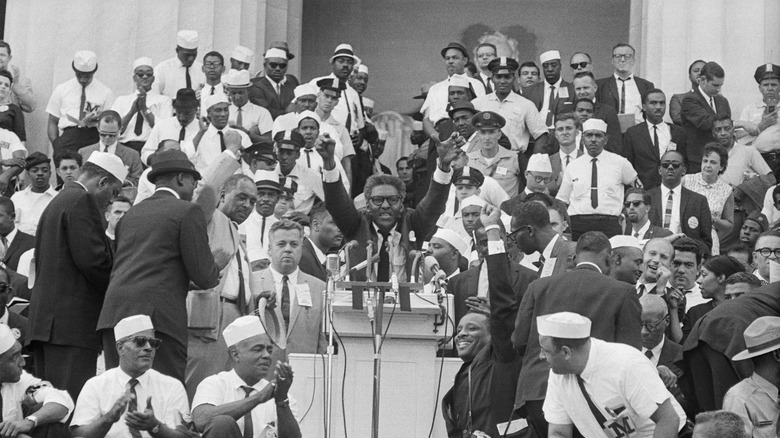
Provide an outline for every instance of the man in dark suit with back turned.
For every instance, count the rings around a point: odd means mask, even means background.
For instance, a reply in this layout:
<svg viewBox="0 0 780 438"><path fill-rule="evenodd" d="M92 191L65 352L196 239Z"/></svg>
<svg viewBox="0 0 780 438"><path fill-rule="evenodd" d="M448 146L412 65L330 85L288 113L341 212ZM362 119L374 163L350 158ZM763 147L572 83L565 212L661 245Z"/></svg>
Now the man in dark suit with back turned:
<svg viewBox="0 0 780 438"><path fill-rule="evenodd" d="M664 93L659 89L650 89L643 97L642 103L646 121L627 129L623 136L623 148L622 155L628 159L634 166L642 183L644 188L649 189L659 186L661 182L660 175L657 171L661 156L668 150L679 150L687 159L687 136L684 129L676 125L666 123L662 120L666 111L666 99Z"/></svg>
<svg viewBox="0 0 780 438"><path fill-rule="evenodd" d="M577 267L571 271L534 281L528 288L520 305L512 338L514 346L524 357L517 387L515 409L526 407L529 423L540 437L547 437L547 425L542 410L550 367L540 356L539 336L536 323L538 316L565 311L575 312L592 319L591 336L609 342L620 342L639 349L641 345L641 309L635 289L631 285L606 276L611 266L611 248L608 238L603 233L590 231L582 235L576 244Z"/></svg>
<svg viewBox="0 0 780 438"><path fill-rule="evenodd" d="M310 224L310 235L303 238L301 258L299 262L299 267L302 272L313 276L323 281L327 280L327 272L325 264L325 258L329 251L337 249L341 247L343 242L343 235L341 231L335 223L332 217L323 204L318 204L309 212Z"/></svg>
<svg viewBox="0 0 780 438"><path fill-rule="evenodd" d="M731 117L731 110L728 100L719 93L724 82L725 73L722 67L714 62L708 62L703 66L698 80L700 85L695 89L685 94L683 98L681 114L682 126L686 130L688 143L687 153L688 173L696 173L700 171L703 148L706 143L715 140L712 133L713 124L716 116L725 114Z"/></svg>
<svg viewBox="0 0 780 438"><path fill-rule="evenodd" d="M154 194L129 210L117 225L115 261L105 301L97 327L102 332L103 348L107 369L118 366L119 358L116 352L113 326L127 316L142 314L151 316L156 332L156 336L163 341L156 353L153 369L184 382L188 342L186 298L189 289L205 290L219 285L219 269L209 246L206 219L200 206L191 202L200 175L182 151L168 150L157 154L148 178L156 187ZM241 140L233 133L227 133L224 142L231 143Z"/></svg>
<svg viewBox="0 0 780 438"><path fill-rule="evenodd" d="M642 98L650 89L654 88L654 83L633 75L633 69L636 59L635 49L630 45L625 43L619 43L612 48L612 64L615 72L611 76L597 80L598 89L596 100L601 103L612 106L620 114L634 114L640 109Z"/></svg>
<svg viewBox="0 0 780 438"><path fill-rule="evenodd" d="M51 382L55 387L66 389L75 400L86 381L95 375L97 357L102 347L96 332L96 326L111 272L113 259L104 225L103 213L112 198L117 196L127 175L127 170L119 157L97 151L84 163L78 181L66 183L64 187L43 212L37 228L34 257L36 261L35 278L29 311L31 348L34 354L36 375Z"/></svg>
<svg viewBox="0 0 780 438"><path fill-rule="evenodd" d="M251 79L252 85L249 90L250 100L253 104L266 108L271 114L274 119L287 112L288 107L295 97L294 90L299 84L297 79L291 75L286 75L288 63L289 52L279 48L271 48L264 54L265 58L263 64L265 75Z"/></svg>

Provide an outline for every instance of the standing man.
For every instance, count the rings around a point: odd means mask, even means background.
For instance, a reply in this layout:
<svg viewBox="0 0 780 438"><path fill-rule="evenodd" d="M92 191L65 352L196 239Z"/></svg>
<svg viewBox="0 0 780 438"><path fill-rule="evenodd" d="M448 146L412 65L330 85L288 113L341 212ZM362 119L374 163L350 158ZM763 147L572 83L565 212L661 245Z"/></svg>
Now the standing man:
<svg viewBox="0 0 780 438"><path fill-rule="evenodd" d="M34 152L25 158L25 168L30 184L26 189L14 193L11 198L16 208L16 226L22 231L28 234L35 235L38 227L39 221L44 211L58 192L50 185L51 169L50 159L41 152Z"/></svg>
<svg viewBox="0 0 780 438"><path fill-rule="evenodd" d="M253 60L254 54L252 50L244 46L238 45L233 50L230 55L230 69L240 71L244 70L248 71L251 64Z"/></svg>
<svg viewBox="0 0 780 438"><path fill-rule="evenodd" d="M605 121L607 125L608 129L607 133L609 137L609 141L606 149L612 152L618 153L622 153L622 134L618 117L615 109L611 106L597 101L596 96L599 88L592 72L583 72L575 74L572 85L577 99L588 99L594 103L594 111L591 117Z"/></svg>
<svg viewBox="0 0 780 438"><path fill-rule="evenodd" d="M302 135L296 130L285 130L277 133L274 138L278 163L275 169L280 178L289 178L297 183L298 188L295 194L295 210L308 215L317 198L321 201L325 199L321 176L297 162L301 155L301 150L305 145L305 141Z"/></svg>
<svg viewBox="0 0 780 438"><path fill-rule="evenodd" d="M522 202L512 211L512 232L506 237L515 244L524 254L529 255L536 253L540 254L539 261L535 265L538 277L546 277L564 272L568 269L570 262L574 255L574 242L568 242L552 228L548 208L543 204L536 202Z"/></svg>
<svg viewBox="0 0 780 438"><path fill-rule="evenodd" d="M508 196L515 196L525 184L522 168L520 161L519 154L499 146L498 141L501 135L501 130L506 124L505 119L497 113L490 111L482 111L472 117L472 125L478 129L481 140L481 149L468 153L470 166L480 171L485 175L495 179L501 186Z"/></svg>
<svg viewBox="0 0 780 438"><path fill-rule="evenodd" d="M30 113L34 111L35 107L34 97L30 79L21 75L20 68L16 65L10 63L12 59L11 46L5 41L0 40L0 69L11 71L13 78L13 82L10 95L12 103L18 104L24 112Z"/></svg>
<svg viewBox="0 0 780 438"><path fill-rule="evenodd" d="M504 57L492 59L488 67L492 74L491 80L496 91L475 99L472 103L478 111L492 111L501 115L508 123L501 129L509 138L513 151L526 152L531 138L535 140L535 148L543 149L547 143L548 132L544 122L532 102L512 91L512 87L515 74L519 66L515 59Z"/></svg>
<svg viewBox="0 0 780 438"><path fill-rule="evenodd" d="M780 129L778 125L778 113L777 108L780 101L780 66L768 63L757 68L754 77L759 86L759 91L762 96L762 102L748 104L742 112L739 120L743 122L745 130L740 139L741 144L754 146L762 155L765 160L771 167L776 177L780 175Z"/></svg>
<svg viewBox="0 0 780 438"><path fill-rule="evenodd" d="M611 247L606 236L599 232L588 232L577 241L576 253L577 267L573 270L535 281L528 288L520 305L512 338L514 346L523 354L523 364L518 382L515 409L525 406L528 413L528 419L538 436L548 436L547 422L556 423L546 419L547 415L543 415L542 405L547 403L545 393L550 366L544 359L546 349L541 336L542 330L538 323L538 317L552 313L577 311L592 318L594 322L593 336L609 342L619 342L638 349L641 345L641 308L633 286L608 277Z"/></svg>
<svg viewBox="0 0 780 438"><path fill-rule="evenodd" d="M696 88L685 95L682 102L681 116L682 126L686 131L688 144L686 160L689 166L689 173L696 173L700 171L703 148L706 143L714 140L712 131L716 117L720 115L731 117L731 110L728 100L719 93L724 82L725 73L722 67L714 62L708 62L702 67Z"/></svg>
<svg viewBox="0 0 780 438"><path fill-rule="evenodd" d="M199 103L195 91L188 89L180 89L172 103L176 116L159 119L155 121L155 125L141 151L142 161L147 165L151 165L148 160L150 155L156 152L163 141L168 140L176 140L182 146L190 144L199 131L200 127L197 111ZM195 150L183 150L191 160L194 156Z"/></svg>
<svg viewBox="0 0 780 438"><path fill-rule="evenodd" d="M161 119L173 116L171 98L151 90L155 79L151 58L143 57L137 59L133 64L133 79L135 86L135 91L131 94L117 97L111 109L121 114L121 125L123 129L119 138L120 143L134 150L139 154L156 122Z"/></svg>
<svg viewBox="0 0 780 438"><path fill-rule="evenodd" d="M248 70L230 70L223 80L225 90L230 101L228 126L243 131L249 136L253 143L261 141L271 141L271 132L273 125L273 118L267 109L249 102L249 90L252 86Z"/></svg>
<svg viewBox="0 0 780 438"><path fill-rule="evenodd" d="M252 86L249 90L250 99L252 103L268 110L274 120L281 115L291 111L291 103L294 98L294 90L299 84L297 79L292 75L287 75L288 61L289 52L278 48L269 48L264 55L263 70L265 75L251 79Z"/></svg>
<svg viewBox="0 0 780 438"><path fill-rule="evenodd" d="M268 238L271 226L279 220L274 216L275 207L282 193L278 176L274 171L257 170L254 175L254 182L257 192L257 201L253 210L239 228L239 232L244 236L249 260L253 268L260 260L268 259L267 249L270 242Z"/></svg>
<svg viewBox="0 0 780 438"><path fill-rule="evenodd" d="M315 277L324 282L327 280L326 259L326 255L341 247L344 239L343 234L334 221L332 216L327 210L323 203L313 208L309 214L310 222L310 234L303 239L301 259L299 265L301 271Z"/></svg>
<svg viewBox="0 0 780 438"><path fill-rule="evenodd" d="M203 101L204 105L200 111L206 111L208 122L201 122L199 131L193 139L191 143L186 141L180 146L183 151L191 150L195 151L194 156L191 160L199 172L204 170L219 157L220 153L226 149L226 136L235 132L240 138L242 148L249 148L252 143L249 137L245 132L228 126L230 104L225 94L208 95Z"/></svg>
<svg viewBox="0 0 780 438"><path fill-rule="evenodd" d="M203 65L202 69L205 77L205 82L203 86L200 90L195 90L200 92L201 112L201 117L205 117L207 108L205 104L206 97L219 94L226 95L222 80L223 74L225 70L224 59L223 55L216 51L210 51L203 56Z"/></svg>
<svg viewBox="0 0 780 438"><path fill-rule="evenodd" d="M582 134L581 135L582 124L578 117L572 112L558 114L555 121L554 140L549 144L557 143L558 149L557 153L550 154L550 160L553 171L553 178L556 179L556 193L562 181L563 173L570 163L583 154L583 148L580 147ZM538 149L535 148L535 153L540 153Z"/></svg>
<svg viewBox="0 0 780 438"><path fill-rule="evenodd" d="M571 87L571 84L563 80L561 76L561 58L559 50L551 50L543 53L540 57L544 77L544 81L531 86L527 88L523 91L523 95L534 103L539 111L542 118L549 130L553 128L554 116L558 111L558 104L570 104L574 97L574 91Z"/></svg>
<svg viewBox="0 0 780 438"><path fill-rule="evenodd" d="M591 56L587 53L583 52L575 52L570 59L570 66L572 70L572 75L573 77L582 72L592 72L593 69Z"/></svg>
<svg viewBox="0 0 780 438"><path fill-rule="evenodd" d="M97 152L85 163L78 181L68 183L42 214L35 243L35 284L31 293L29 313L31 332L30 337L37 375L68 391L76 399L86 380L95 375L96 363L101 346L95 329L112 267L112 255L108 239L104 232L103 213L111 199L118 195L128 171L119 158L113 155Z"/></svg>
<svg viewBox="0 0 780 438"><path fill-rule="evenodd" d="M113 92L100 81L93 79L98 67L96 53L86 50L76 52L72 65L75 77L59 85L54 89L45 110L49 114L47 132L55 154L65 149L76 151L81 147L95 143L99 139L96 127L98 114L102 111L111 107L113 100Z"/></svg>
<svg viewBox="0 0 780 438"><path fill-rule="evenodd" d="M588 119L583 125L583 140L588 153L574 160L564 171L563 179L557 198L568 204L568 212L571 218L572 237L576 241L585 231L592 230L602 231L610 237L622 233L617 218L621 214L624 197L624 190L626 186L634 185L637 180L637 174L630 162L620 155L604 150L608 140L606 123L599 119Z"/></svg>
<svg viewBox="0 0 780 438"><path fill-rule="evenodd" d="M642 97L651 89L655 88L653 83L649 81L634 75L633 70L636 60L635 50L631 45L624 43L619 43L612 48L611 62L614 69L613 75L597 80L598 89L596 100L603 104L609 105L615 109L618 114L636 114L642 110Z"/></svg>
<svg viewBox="0 0 780 438"><path fill-rule="evenodd" d="M687 137L684 129L676 125L670 124L663 121L666 110L666 101L665 94L659 89L650 89L642 96L642 107L646 121L627 129L623 137L622 155L628 159L634 166L644 187L650 189L660 185L660 176L657 171L661 156L668 150L677 150L687 157Z"/></svg>
<svg viewBox="0 0 780 438"><path fill-rule="evenodd" d="M84 161L88 160L89 156L93 153L98 151L112 154L117 156L121 159L128 171L127 181L131 186L136 187L143 170L139 154L136 150L119 143L118 139L120 135L123 124L120 114L113 110L109 110L101 113L98 120L98 132L101 140L96 144L84 147L78 151L82 156Z"/></svg>
<svg viewBox="0 0 780 438"><path fill-rule="evenodd" d="M163 342L157 352L154 369L184 382L187 359L187 322L186 297L191 283L203 290L218 286L220 262L215 262L208 244L207 225L202 208L190 202L200 175L182 151L168 150L157 154L148 178L156 187L154 194L128 211L117 227L115 261L105 300L96 329L102 330L103 348L107 368L115 367L119 361L115 348L116 340L112 329L122 318L141 313L151 317L158 336ZM228 134L225 142L238 142L236 135Z"/></svg>
<svg viewBox="0 0 780 438"><path fill-rule="evenodd" d="M497 56L497 49L495 45L487 42L482 42L474 50L474 58L476 62L476 66L479 71L476 79L478 79L484 87L485 95L491 94L494 90L491 78L492 74L492 70L489 66L490 62L494 60ZM513 85L514 79L514 71L513 73L512 84L509 86Z"/></svg>
<svg viewBox="0 0 780 438"><path fill-rule="evenodd" d="M178 90L185 88L195 91L200 90L205 82L202 64L197 60L199 37L197 32L192 30L180 30L177 34L176 56L161 62L153 69L156 77L155 85L156 91L173 99L177 97Z"/></svg>
<svg viewBox="0 0 780 438"><path fill-rule="evenodd" d="M682 124L681 114L682 108L682 100L687 92L672 95L669 102L669 115L675 125L681 126ZM687 91L693 91L697 88L699 84L698 80L701 72L701 70L705 63L703 60L695 60L689 67L688 74L691 85L690 89Z"/></svg>

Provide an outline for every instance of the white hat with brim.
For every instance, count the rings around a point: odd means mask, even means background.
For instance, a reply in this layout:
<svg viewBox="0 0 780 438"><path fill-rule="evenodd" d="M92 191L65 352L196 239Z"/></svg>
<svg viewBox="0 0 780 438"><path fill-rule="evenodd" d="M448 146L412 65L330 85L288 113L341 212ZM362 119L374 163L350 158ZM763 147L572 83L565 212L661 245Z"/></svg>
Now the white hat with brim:
<svg viewBox="0 0 780 438"><path fill-rule="evenodd" d="M279 183L279 179L278 175L275 171L271 171L265 170L260 169L255 172L253 179L258 189L263 188L268 188L276 190L281 192L282 191L281 187Z"/></svg>
<svg viewBox="0 0 780 438"><path fill-rule="evenodd" d="M743 335L745 341L746 349L733 357L733 361L743 360L759 356L775 350L780 349L780 317L770 316L765 316L757 319L750 324L745 330Z"/></svg>
<svg viewBox="0 0 780 438"><path fill-rule="evenodd" d="M258 335L266 334L267 333L263 325L258 317L253 315L248 315L237 318L223 330L223 335L225 342L228 347L232 346L242 341Z"/></svg>
<svg viewBox="0 0 780 438"><path fill-rule="evenodd" d="M442 240L448 243L454 247L462 256L467 257L469 256L468 248L469 246L467 242L456 232L452 230L448 229L440 228L435 233L432 238L437 238Z"/></svg>
<svg viewBox="0 0 780 438"><path fill-rule="evenodd" d="M449 78L448 85L450 87L458 87L469 88L470 83L466 77L462 75L454 74Z"/></svg>
<svg viewBox="0 0 780 438"><path fill-rule="evenodd" d="M560 312L558 313L550 314L537 317L537 327L539 335L553 337L553 338L576 339L589 338L591 329L591 320L581 315L571 312Z"/></svg>
<svg viewBox="0 0 780 438"><path fill-rule="evenodd" d="M206 96L203 101L203 109L207 110L214 106L218 104L223 103L229 104L227 96L223 93L214 93L216 94Z"/></svg>
<svg viewBox="0 0 780 438"><path fill-rule="evenodd" d="M231 58L236 60L236 61L248 64L251 64L253 57L253 51L246 47L238 45L234 48L230 56Z"/></svg>
<svg viewBox="0 0 780 438"><path fill-rule="evenodd" d="M334 51L334 53L329 62L332 63L336 59L340 57L348 57L352 58L355 62L355 64L361 64L361 59L354 54L354 50L350 44L340 44Z"/></svg>
<svg viewBox="0 0 780 438"><path fill-rule="evenodd" d="M461 210L467 207L474 206L478 206L481 208L485 207L488 203L483 199L476 195L472 195L460 201L460 208Z"/></svg>
<svg viewBox="0 0 780 438"><path fill-rule="evenodd" d="M87 161L101 168L110 173L121 182L124 182L128 174L128 170L127 168L119 157L113 154L104 152L94 151L89 157Z"/></svg>
<svg viewBox="0 0 780 438"><path fill-rule="evenodd" d="M248 70L240 70L230 69L223 80L224 85L231 88L247 88L251 87L250 75Z"/></svg>
<svg viewBox="0 0 780 438"><path fill-rule="evenodd" d="M319 88L311 83L306 83L296 87L294 90L294 95L295 99L305 96L309 95L316 96L319 92Z"/></svg>
<svg viewBox="0 0 780 438"><path fill-rule="evenodd" d="M149 57L139 57L141 58L136 59L133 64L133 70L137 69L139 67L144 66L153 67L153 62L151 58Z"/></svg>
<svg viewBox="0 0 780 438"><path fill-rule="evenodd" d="M19 336L17 336L18 330L9 328L6 324L0 324L0 354L4 353L11 349L17 341Z"/></svg>
<svg viewBox="0 0 780 438"><path fill-rule="evenodd" d="M297 124L300 124L301 121L307 118L310 118L316 121L318 125L322 125L322 121L318 114L314 112L309 110L305 110L298 114L297 119Z"/></svg>
<svg viewBox="0 0 780 438"><path fill-rule="evenodd" d="M642 246L640 242L636 237L629 235L615 235L609 239L610 244L612 249L623 247L629 247L636 248L642 251Z"/></svg>
<svg viewBox="0 0 780 438"><path fill-rule="evenodd" d="M180 30L177 34L177 46L189 50L198 49L199 37L197 32L193 30Z"/></svg>
<svg viewBox="0 0 780 438"><path fill-rule="evenodd" d="M549 155L542 153L532 154L529 160L526 169L528 171L539 172L552 173L552 168L550 160Z"/></svg>
<svg viewBox="0 0 780 438"><path fill-rule="evenodd" d="M287 54L287 52L281 49L275 48L271 48L265 52L264 57L265 59L274 58L282 59L286 60L288 59Z"/></svg>
<svg viewBox="0 0 780 438"><path fill-rule="evenodd" d="M607 123L600 119L592 118L585 121L582 126L582 132L584 133L588 131L593 130L600 131L606 133L607 131Z"/></svg>
<svg viewBox="0 0 780 438"><path fill-rule="evenodd" d="M72 65L73 69L79 72L84 73L92 73L96 71L97 67L97 56L94 52L87 50L82 50L75 53Z"/></svg>
<svg viewBox="0 0 780 438"><path fill-rule="evenodd" d="M543 63L554 60L560 60L561 58L560 52L557 50L552 50L545 52L540 55L540 62Z"/></svg>
<svg viewBox="0 0 780 438"><path fill-rule="evenodd" d="M134 315L125 318L119 321L114 328L114 334L117 341L141 332L148 330L154 330L154 329L151 319L148 315Z"/></svg>

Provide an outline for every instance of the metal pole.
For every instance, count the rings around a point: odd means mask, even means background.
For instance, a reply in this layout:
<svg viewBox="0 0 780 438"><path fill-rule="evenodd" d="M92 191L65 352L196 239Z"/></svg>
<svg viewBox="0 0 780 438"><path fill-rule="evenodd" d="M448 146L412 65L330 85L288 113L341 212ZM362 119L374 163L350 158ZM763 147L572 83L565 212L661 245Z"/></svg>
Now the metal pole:
<svg viewBox="0 0 780 438"><path fill-rule="evenodd" d="M382 324L382 320L384 300L384 289L380 287L376 291L374 295L375 303L374 347L375 351L374 362L372 420L372 438L379 438L379 416L380 394L381 368L381 360Z"/></svg>
<svg viewBox="0 0 780 438"><path fill-rule="evenodd" d="M329 276L328 283L326 290L326 302L324 323L328 339L328 344L326 352L327 356L325 379L325 407L324 405L326 420L324 438L331 438L332 422L332 399L333 377L333 356L334 352L333 343L333 336L334 334L332 316L332 308L333 294L335 291L335 280L333 276Z"/></svg>

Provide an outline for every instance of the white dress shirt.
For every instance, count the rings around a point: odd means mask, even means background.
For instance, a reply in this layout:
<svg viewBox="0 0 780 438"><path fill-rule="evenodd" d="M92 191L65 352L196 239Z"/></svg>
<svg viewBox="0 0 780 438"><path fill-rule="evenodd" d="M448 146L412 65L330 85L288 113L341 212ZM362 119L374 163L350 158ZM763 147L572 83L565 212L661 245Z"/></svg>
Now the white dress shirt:
<svg viewBox="0 0 780 438"><path fill-rule="evenodd" d="M265 228L263 228L263 217L254 209L244 222L239 225L239 234L246 236L246 245L248 256L251 263L268 257L267 250L269 242L268 235L270 228L278 219L272 214L265 218Z"/></svg>
<svg viewBox="0 0 780 438"><path fill-rule="evenodd" d="M551 104L550 99L550 90L554 85L554 97L558 99L562 82L562 78L559 77L558 81L554 84L549 84L544 78L543 80L544 88L543 101L540 113L542 120L546 120ZM553 126L549 126L548 129L555 127ZM566 92L568 95L568 90Z"/></svg>
<svg viewBox="0 0 780 438"><path fill-rule="evenodd" d="M217 160L222 152L219 133L220 131L224 134L228 132L236 132L241 138L241 147L246 148L250 147L252 143L247 134L241 131L227 126L220 130L216 129L214 125L209 125L206 131L201 137L199 144L195 146L193 140L185 140L183 148L195 150L195 155L192 160L196 169L202 174L208 167L212 163Z"/></svg>
<svg viewBox="0 0 780 438"><path fill-rule="evenodd" d="M140 112L137 112L128 122L124 132L120 135L119 140L121 143L132 141L145 141L149 138L152 128ZM162 119L171 117L173 116L172 101L170 97L162 95L151 89L146 95L146 106L148 110L155 118L155 124ZM129 113L139 94L138 91L131 94L117 97L111 109L117 112L122 117ZM135 134L135 127L139 116L143 119L143 124L142 131L140 135Z"/></svg>
<svg viewBox="0 0 780 438"><path fill-rule="evenodd" d="M186 69L178 58L174 56L161 62L154 68L155 80L153 84L154 89L159 93L174 99L179 89L186 88ZM191 89L198 91L205 82L205 75L202 71L202 62L195 60L189 70L191 81Z"/></svg>
<svg viewBox="0 0 780 438"><path fill-rule="evenodd" d="M35 236L38 223L43 212L50 202L58 193L51 185L48 189L41 193L36 193L32 191L32 186L28 186L26 189L14 193L11 198L15 206L16 219L15 217L16 227L23 232Z"/></svg>
<svg viewBox="0 0 780 438"><path fill-rule="evenodd" d="M657 367L662 349L665 341L665 335L663 335L661 341L655 346L651 349L649 349L652 353L652 357L648 359L650 359L653 364L653 366ZM642 349L642 353L646 355L648 349L643 346Z"/></svg>
<svg viewBox="0 0 780 438"><path fill-rule="evenodd" d="M511 91L508 96L502 101L493 93L477 98L472 101L475 108L480 111L493 111L505 118L506 124L501 130L506 134L510 141L513 151L525 151L531 138L537 138L543 134L548 133L548 129L534 104L529 100Z"/></svg>
<svg viewBox="0 0 780 438"><path fill-rule="evenodd" d="M0 156L3 160L7 160L13 158L13 153L19 151L24 152L27 156L27 151L24 145L16 134L12 131L0 127ZM2 170L7 170L9 166L2 166Z"/></svg>
<svg viewBox="0 0 780 438"><path fill-rule="evenodd" d="M2 408L2 415L4 422L24 420L25 416L23 412L22 402L28 402L30 397L27 393L28 388L34 387L38 387L32 396L35 400L45 405L51 403L56 403L66 408L68 412L59 422L62 423L67 423L69 416L73 412L74 404L71 397L66 391L53 388L50 383L42 380L24 371L23 370L18 382L4 382L0 390L0 395L3 401Z"/></svg>
<svg viewBox="0 0 780 438"><path fill-rule="evenodd" d="M658 213L662 223L663 224L666 213L666 207L668 198L670 191L673 192L672 199L673 199L671 216L671 220L668 229L674 233L681 233L680 222L680 215L681 195L682 185L679 185L671 190L663 184L660 187L661 192L660 205L660 211Z"/></svg>
<svg viewBox="0 0 780 438"><path fill-rule="evenodd" d="M46 108L47 113L59 119L58 126L61 134L65 128L77 126L80 119L80 111L82 86L75 77L58 85L54 90L51 95ZM85 88L86 102L84 109L84 114L97 110L98 113L111 107L114 99L112 91L105 85L97 79L93 79L91 83Z"/></svg>
<svg viewBox="0 0 780 438"><path fill-rule="evenodd" d="M298 282L298 278L300 270L297 268L292 273L286 274L288 278L288 285L291 310L292 313L292 304L297 297L296 289ZM285 274L282 274L274 269L275 268L269 266L269 271L272 275L277 296L277 305L281 305L283 282L283 278Z"/></svg>
<svg viewBox="0 0 780 438"><path fill-rule="evenodd" d="M642 110L642 99L633 74L631 74L625 82L625 114L636 114L637 112ZM613 73L618 91L618 103L622 93L622 81L617 73ZM616 112L620 113L620 108L618 104L618 108L615 108Z"/></svg>
<svg viewBox="0 0 780 438"><path fill-rule="evenodd" d="M362 112L360 108L360 96L355 89L345 81L346 89L342 90L339 101L333 109L332 114L334 118L351 132L356 131L364 127L365 123ZM317 86L317 81L328 78L337 78L332 72L330 75L318 77L311 80L309 84ZM347 117L351 114L350 126L347 126Z"/></svg>
<svg viewBox="0 0 780 438"><path fill-rule="evenodd" d="M270 113L267 109L247 101L240 109L242 121L241 126L249 131L255 126L257 126L260 134L265 134L272 130L273 124L273 119ZM233 104L228 107L230 112L228 125L231 126L237 125L237 121L239 108Z"/></svg>
<svg viewBox="0 0 780 438"><path fill-rule="evenodd" d="M154 128L152 128L146 141L141 151L141 158L144 163L148 165L148 159L151 154L157 151L160 142L164 140L178 140L182 126L176 117L167 117L169 118L156 119ZM180 142L180 148L188 157L192 162L195 152L192 141L199 131L200 127L196 116L185 128L185 132L184 141Z"/></svg>
<svg viewBox="0 0 780 438"><path fill-rule="evenodd" d="M633 183L637 179L637 174L632 165L626 158L608 151L604 150L597 157L597 172L598 204L596 209L592 208L591 201L591 186L592 164L590 155L584 154L569 164L564 171L562 183L557 195L558 199L568 204L568 215L589 214L598 214L614 216L620 215L623 209L624 191L625 186Z"/></svg>
<svg viewBox="0 0 780 438"><path fill-rule="evenodd" d="M324 202L324 191L321 176L313 171L296 163L295 167L286 176L282 174L279 164L277 162L276 171L280 178L288 177L297 183L297 190L294 196L294 210L308 214L314 204L316 197Z"/></svg>
<svg viewBox="0 0 780 438"><path fill-rule="evenodd" d="M654 131L656 131L653 127L657 127L658 144L659 152L659 157L663 156L663 155L669 148L671 140L671 132L670 127L667 123L663 122L656 125L652 124L651 122L647 121L647 125L649 134L649 138L653 141Z"/></svg>

